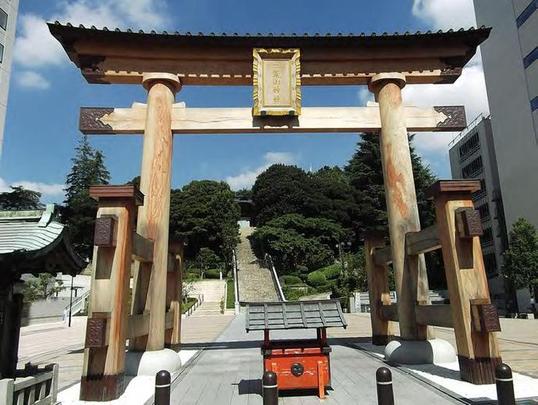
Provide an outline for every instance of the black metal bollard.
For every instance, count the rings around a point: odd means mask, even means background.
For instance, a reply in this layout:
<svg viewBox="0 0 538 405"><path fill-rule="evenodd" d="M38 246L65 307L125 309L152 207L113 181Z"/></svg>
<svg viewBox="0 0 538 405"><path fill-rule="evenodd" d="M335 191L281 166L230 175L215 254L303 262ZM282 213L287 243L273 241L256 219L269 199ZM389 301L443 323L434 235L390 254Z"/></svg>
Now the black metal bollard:
<svg viewBox="0 0 538 405"><path fill-rule="evenodd" d="M516 403L514 391L513 380L511 368L507 364L502 363L497 366L495 371L496 383L497 396L499 405L515 405Z"/></svg>
<svg viewBox="0 0 538 405"><path fill-rule="evenodd" d="M262 381L262 385L263 405L278 405L278 393L277 376L274 372L266 371L263 375Z"/></svg>
<svg viewBox="0 0 538 405"><path fill-rule="evenodd" d="M169 372L165 370L161 370L156 374L155 395L155 405L170 405L171 377Z"/></svg>
<svg viewBox="0 0 538 405"><path fill-rule="evenodd" d="M392 382L392 377L391 372L388 368L384 367L380 367L376 373L376 374L378 405L394 405L394 398Z"/></svg>

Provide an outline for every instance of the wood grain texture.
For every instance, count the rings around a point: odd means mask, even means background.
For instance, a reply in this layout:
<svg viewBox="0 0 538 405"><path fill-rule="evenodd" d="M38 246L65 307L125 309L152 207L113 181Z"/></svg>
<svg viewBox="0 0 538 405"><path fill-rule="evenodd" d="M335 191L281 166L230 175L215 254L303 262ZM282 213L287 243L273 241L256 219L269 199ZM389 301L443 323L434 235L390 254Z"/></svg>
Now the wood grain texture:
<svg viewBox="0 0 538 405"><path fill-rule="evenodd" d="M389 284L388 281L388 268L386 263L380 265L375 262L374 255L375 251L380 247L384 245L384 238L379 235L370 234L365 237L365 263L368 279L368 286L370 306L370 315L372 327L372 343L376 345L385 345L394 337L394 326L383 314L382 307L391 304Z"/></svg>
<svg viewBox="0 0 538 405"><path fill-rule="evenodd" d="M95 269L92 273L90 300L88 315L88 324L91 330L92 319L99 318L106 318L106 329L100 333L105 333L102 347L85 347L81 394L81 400L100 398L114 399L120 394L123 387L123 379L128 309L128 294L131 270L132 253L131 249L136 207L135 201L126 199L121 201L106 199L100 201L97 216L99 218L112 216L116 218L116 242L114 247L94 247L94 261ZM95 383L100 379L113 382L113 386Z"/></svg>
<svg viewBox="0 0 538 405"><path fill-rule="evenodd" d="M408 340L424 340L429 336L427 327L417 324L416 319L415 306L417 301L427 300L429 291L424 256L407 256L405 243L407 232L420 232L420 223L407 133L405 113L402 101L401 90L401 79L397 74L394 80L388 80L384 75L379 82L373 81L370 87L375 93L379 106L381 124L380 147L386 198L393 267L398 298L398 311L401 337Z"/></svg>
<svg viewBox="0 0 538 405"><path fill-rule="evenodd" d="M141 309L141 302L145 301L145 309L150 315L149 333L147 339L146 350L160 350L164 347L166 297L166 276L168 265L169 214L170 208L170 188L172 152L171 113L175 95L171 87L160 81L152 81L148 93L140 188L146 197L144 206L140 207L138 215L137 233L154 242L153 260L149 277L149 286L141 285L141 281L148 282L147 275L149 264L142 263L135 269L136 273L146 273L146 277L136 274L135 289L132 311Z"/></svg>
<svg viewBox="0 0 538 405"><path fill-rule="evenodd" d="M366 107L304 107L300 116L290 117L252 117L252 110L248 108L188 108L175 106L172 111L172 133L177 134L221 134L244 133L269 133L366 132L378 131L381 127L379 108L374 106ZM131 108L81 108L80 129L84 134L143 134L145 127L147 108L143 105L138 105ZM443 107L423 108L409 106L404 108L406 125L409 131L419 132L460 131L466 127L466 120L453 118L464 116L464 106L455 106L449 110ZM103 112L98 115L95 110ZM448 122L452 124L442 124Z"/></svg>
<svg viewBox="0 0 538 405"><path fill-rule="evenodd" d="M438 194L435 200L436 215L450 300L452 309L452 315L462 378L474 383L492 382L490 376L494 374L492 369L487 369L486 365L494 367L500 357L496 334L483 331L477 331L473 326L471 315L471 300L479 300L483 303L490 304L490 297L479 237L467 238L459 238L456 223L456 210L463 208L473 208L471 193L475 189L471 187L466 190L467 197L463 200L464 191L452 192L453 188ZM492 361L482 361L488 358Z"/></svg>
<svg viewBox="0 0 538 405"><path fill-rule="evenodd" d="M426 325L451 328L453 326L453 322L451 305L447 304L438 304L434 305L418 305L416 308L417 317L417 321L419 324Z"/></svg>
<svg viewBox="0 0 538 405"><path fill-rule="evenodd" d="M416 255L421 254L440 249L441 246L438 234L438 230L437 225L433 225L418 232L410 232L406 234L406 251L408 255Z"/></svg>

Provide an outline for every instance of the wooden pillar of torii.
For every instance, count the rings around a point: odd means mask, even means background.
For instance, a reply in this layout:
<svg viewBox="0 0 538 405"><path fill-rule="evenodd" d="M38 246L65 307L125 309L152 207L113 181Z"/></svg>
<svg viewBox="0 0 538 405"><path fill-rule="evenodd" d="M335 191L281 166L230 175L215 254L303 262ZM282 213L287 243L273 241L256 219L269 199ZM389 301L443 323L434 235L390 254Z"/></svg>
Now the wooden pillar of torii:
<svg viewBox="0 0 538 405"><path fill-rule="evenodd" d="M137 262L134 275L134 287L131 311L133 315L146 311L150 313L149 331L148 335L134 339L130 347L135 350L160 350L164 348L166 295L167 275L168 258L171 169L173 144L172 129L172 109L177 91L182 87L177 75L165 73L152 73L144 75L143 83L148 92L143 148L140 189L145 196L147 203L138 210L137 232L142 236L154 242L153 259L152 263Z"/></svg>

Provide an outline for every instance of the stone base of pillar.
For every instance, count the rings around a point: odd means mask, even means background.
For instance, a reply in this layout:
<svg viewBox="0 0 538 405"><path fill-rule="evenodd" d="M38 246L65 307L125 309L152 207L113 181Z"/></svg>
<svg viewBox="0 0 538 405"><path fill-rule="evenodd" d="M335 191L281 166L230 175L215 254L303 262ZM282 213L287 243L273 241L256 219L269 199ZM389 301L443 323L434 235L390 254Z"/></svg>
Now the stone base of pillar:
<svg viewBox="0 0 538 405"><path fill-rule="evenodd" d="M389 335L373 335L372 338L372 344L378 346L385 346L395 339L396 338L392 335L388 336Z"/></svg>
<svg viewBox="0 0 538 405"><path fill-rule="evenodd" d="M140 352L127 352L125 364L125 374L131 376L155 376L156 373L162 370L166 370L172 374L180 370L182 365L180 356L176 351L169 349L162 349L164 350Z"/></svg>
<svg viewBox="0 0 538 405"><path fill-rule="evenodd" d="M395 340L388 343L385 349L385 359L388 361L408 365L449 363L457 361L456 351L449 342L441 339L431 339L433 340L413 341L399 341Z"/></svg>

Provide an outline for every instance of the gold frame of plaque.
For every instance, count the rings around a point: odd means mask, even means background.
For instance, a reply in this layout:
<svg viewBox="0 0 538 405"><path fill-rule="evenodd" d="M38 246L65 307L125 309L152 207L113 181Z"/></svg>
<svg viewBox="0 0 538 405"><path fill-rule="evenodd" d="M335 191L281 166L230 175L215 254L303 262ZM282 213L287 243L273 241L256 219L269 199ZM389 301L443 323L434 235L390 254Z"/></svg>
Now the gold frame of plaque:
<svg viewBox="0 0 538 405"><path fill-rule="evenodd" d="M300 49L284 49L274 48L270 49L258 48L253 48L253 116L296 116L301 114L301 96Z"/></svg>

